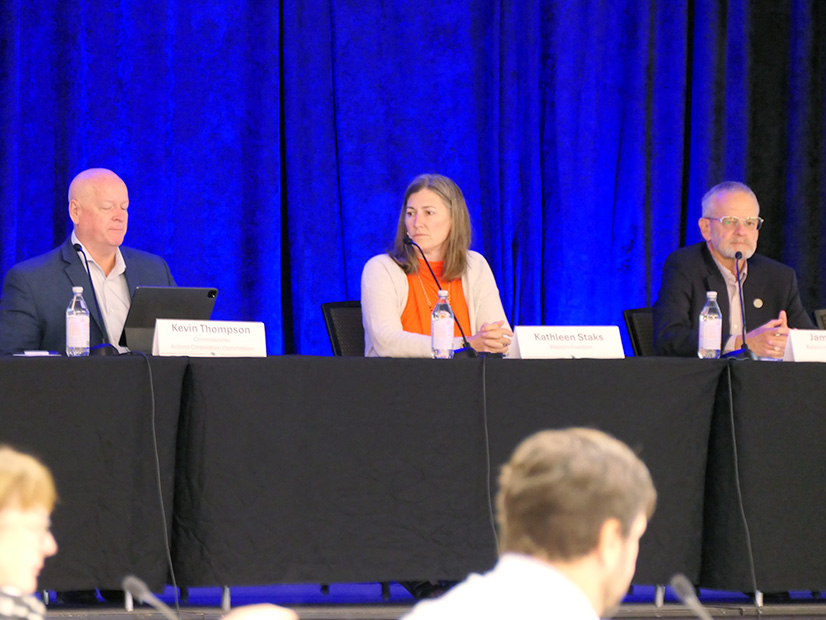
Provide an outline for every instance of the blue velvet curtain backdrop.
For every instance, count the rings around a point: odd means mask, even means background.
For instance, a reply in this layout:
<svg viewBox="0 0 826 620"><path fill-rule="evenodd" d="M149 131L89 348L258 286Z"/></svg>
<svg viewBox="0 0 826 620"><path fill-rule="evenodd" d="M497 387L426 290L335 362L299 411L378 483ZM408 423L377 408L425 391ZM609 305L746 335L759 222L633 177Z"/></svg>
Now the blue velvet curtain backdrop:
<svg viewBox="0 0 826 620"><path fill-rule="evenodd" d="M758 250L796 268L807 308L826 307L826 4L820 0L423 0L318 0L163 2L92 0L0 0L0 211L2 273L15 263L61 244L71 229L65 203L69 180L82 169L99 165L117 171L130 186L130 224L126 244L164 255L180 285L211 285L220 288L214 318L265 321L269 353L330 354L319 306L324 301L358 299L361 266L390 245L406 183L419 172L438 171L453 177L465 191L474 224L474 246L489 259L513 324L621 324L622 309L650 305L657 295L663 261L673 249L699 240L700 197L709 186L726 179L743 180L755 188L766 220Z"/></svg>

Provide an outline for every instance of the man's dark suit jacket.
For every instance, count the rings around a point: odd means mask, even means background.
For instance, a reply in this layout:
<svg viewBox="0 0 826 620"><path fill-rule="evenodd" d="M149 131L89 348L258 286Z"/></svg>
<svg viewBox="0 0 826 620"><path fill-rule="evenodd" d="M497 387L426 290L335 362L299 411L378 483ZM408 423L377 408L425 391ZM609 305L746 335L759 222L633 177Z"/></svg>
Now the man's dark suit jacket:
<svg viewBox="0 0 826 620"><path fill-rule="evenodd" d="M96 346L103 342L103 331L99 321L100 313L90 289L89 278L81 259L73 248L70 237L62 245L47 253L22 262L11 268L6 275L0 300L0 354L14 353L26 350L47 350L65 353L65 311L72 297L72 286L83 286L84 297L90 312L90 346ZM137 286L174 286L175 282L165 261L159 256L126 247L120 247L126 266L125 274L131 297Z"/></svg>
<svg viewBox="0 0 826 620"><path fill-rule="evenodd" d="M717 300L723 316L723 346L729 337L729 302L725 281L706 244L704 242L674 251L666 260L659 296L653 307L655 349L658 355L679 356L696 356L699 336L699 316L706 302L706 291L718 291ZM755 254L748 261L748 274L743 286L743 292L747 332L778 317L780 310L786 310L788 326L792 328L814 329L814 325L805 310L800 299L796 276L792 269L774 260Z"/></svg>

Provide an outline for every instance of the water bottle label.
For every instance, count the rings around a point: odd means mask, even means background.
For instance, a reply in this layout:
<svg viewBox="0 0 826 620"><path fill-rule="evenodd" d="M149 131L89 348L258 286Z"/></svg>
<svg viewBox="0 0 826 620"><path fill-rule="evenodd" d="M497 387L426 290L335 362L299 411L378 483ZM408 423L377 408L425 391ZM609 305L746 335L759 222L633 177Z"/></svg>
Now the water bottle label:
<svg viewBox="0 0 826 620"><path fill-rule="evenodd" d="M79 315L75 316L67 316L66 320L67 332L66 330L67 346L72 347L89 347L90 339L90 324L88 315Z"/></svg>
<svg viewBox="0 0 826 620"><path fill-rule="evenodd" d="M433 320L431 325L432 337L432 345L434 349L452 349L453 343L453 320L449 318L441 318Z"/></svg>
<svg viewBox="0 0 826 620"><path fill-rule="evenodd" d="M713 319L709 320L701 321L699 338L700 344L700 348L707 349L720 349L722 332L722 319Z"/></svg>

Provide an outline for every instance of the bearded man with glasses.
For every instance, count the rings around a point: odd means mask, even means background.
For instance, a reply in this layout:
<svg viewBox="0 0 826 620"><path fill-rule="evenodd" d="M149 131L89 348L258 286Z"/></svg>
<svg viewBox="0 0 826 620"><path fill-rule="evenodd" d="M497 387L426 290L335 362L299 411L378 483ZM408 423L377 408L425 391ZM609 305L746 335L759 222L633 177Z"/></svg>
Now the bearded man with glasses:
<svg viewBox="0 0 826 620"><path fill-rule="evenodd" d="M795 271L785 265L755 253L763 220L759 215L759 204L753 191L743 183L729 181L717 185L710 189L702 199L702 216L697 223L705 241L673 252L666 261L659 296L653 307L655 349L658 355L681 356L696 356L698 347L699 316L705 304L707 291L716 291L723 318L722 353L742 348L742 315L736 277L736 256L739 251L742 255L739 266L743 295L748 346L758 357L783 358L790 328L814 329L814 325L801 303Z"/></svg>

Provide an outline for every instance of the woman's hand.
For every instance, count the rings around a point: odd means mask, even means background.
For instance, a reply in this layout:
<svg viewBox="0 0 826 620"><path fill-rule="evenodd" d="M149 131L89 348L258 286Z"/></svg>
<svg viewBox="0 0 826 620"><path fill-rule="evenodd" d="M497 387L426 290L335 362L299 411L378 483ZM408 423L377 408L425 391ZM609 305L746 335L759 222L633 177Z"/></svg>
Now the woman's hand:
<svg viewBox="0 0 826 620"><path fill-rule="evenodd" d="M513 332L505 326L505 321L501 320L493 323L484 323L478 331L469 339L469 343L475 351L507 354Z"/></svg>

